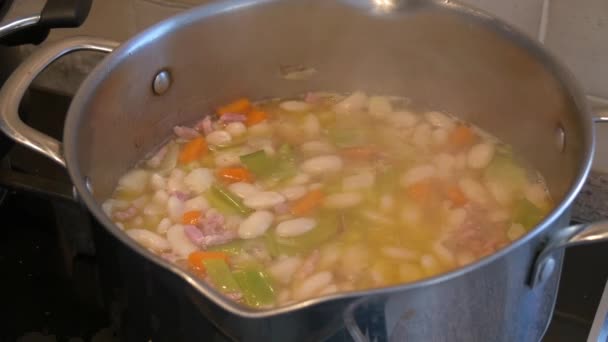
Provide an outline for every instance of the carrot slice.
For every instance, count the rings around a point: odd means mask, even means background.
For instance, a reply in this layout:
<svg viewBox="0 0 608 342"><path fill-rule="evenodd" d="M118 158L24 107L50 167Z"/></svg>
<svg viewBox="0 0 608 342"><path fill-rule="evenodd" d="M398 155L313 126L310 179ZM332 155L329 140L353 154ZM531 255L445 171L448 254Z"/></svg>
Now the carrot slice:
<svg viewBox="0 0 608 342"><path fill-rule="evenodd" d="M252 173L246 169L242 167L233 167L229 168L218 169L217 174L218 178L227 183L244 182L249 183L253 182L254 178Z"/></svg>
<svg viewBox="0 0 608 342"><path fill-rule="evenodd" d="M196 160L208 152L207 143L203 137L198 137L185 144L180 152L179 157L179 162L183 164L187 164L191 162Z"/></svg>
<svg viewBox="0 0 608 342"><path fill-rule="evenodd" d="M420 202L424 202L429 199L432 193L432 184L430 180L426 179L413 184L407 187L406 190L407 195L413 200Z"/></svg>
<svg viewBox="0 0 608 342"><path fill-rule="evenodd" d="M240 98L224 106L219 107L217 110L217 115L221 116L228 113L232 113L247 114L251 109L251 102L246 98Z"/></svg>
<svg viewBox="0 0 608 342"><path fill-rule="evenodd" d="M205 269L203 261L210 259L221 259L228 262L228 254L223 252L209 251L196 251L189 254L187 260L189 265L197 274L201 274L205 272Z"/></svg>
<svg viewBox="0 0 608 342"><path fill-rule="evenodd" d="M182 223L186 225L196 225L201 216L201 211L196 210L194 211L188 211L184 213L182 219Z"/></svg>
<svg viewBox="0 0 608 342"><path fill-rule="evenodd" d="M448 140L451 145L457 147L463 147L471 145L475 141L476 135L474 131L470 128L464 125L458 125L450 134Z"/></svg>
<svg viewBox="0 0 608 342"><path fill-rule="evenodd" d="M319 190L312 190L304 196L295 202L290 206L290 211L293 215L297 216L301 216L306 215L310 213L317 207L321 204L321 202L324 197L324 193Z"/></svg>
<svg viewBox="0 0 608 342"><path fill-rule="evenodd" d="M378 150L372 146L360 146L356 147L351 147L342 149L340 154L345 158L349 159L368 160L378 154Z"/></svg>
<svg viewBox="0 0 608 342"><path fill-rule="evenodd" d="M246 123L247 126L251 126L261 122L265 120L267 120L268 116L266 112L259 110L254 110L250 112L249 112L247 116Z"/></svg>
<svg viewBox="0 0 608 342"><path fill-rule="evenodd" d="M446 192L448 199L452 202L454 206L459 207L465 205L468 201L465 195L460 189L457 185L452 185L447 188Z"/></svg>

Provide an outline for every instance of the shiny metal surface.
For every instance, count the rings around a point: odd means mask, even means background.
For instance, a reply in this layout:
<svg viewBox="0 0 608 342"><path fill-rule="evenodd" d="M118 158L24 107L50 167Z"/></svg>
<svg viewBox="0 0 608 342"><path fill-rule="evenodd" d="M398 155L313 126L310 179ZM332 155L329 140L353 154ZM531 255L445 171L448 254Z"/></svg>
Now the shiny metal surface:
<svg viewBox="0 0 608 342"><path fill-rule="evenodd" d="M608 341L608 281L607 281L602 297L598 306L596 314L588 337L587 342L604 342Z"/></svg>
<svg viewBox="0 0 608 342"><path fill-rule="evenodd" d="M161 70L154 78L152 88L155 94L158 95L162 95L168 90L171 85L171 76L168 70Z"/></svg>
<svg viewBox="0 0 608 342"><path fill-rule="evenodd" d="M551 274L546 270L547 263L551 263L553 259L552 255L557 251L562 250L567 247L608 240L608 220L596 222L576 225L561 229L554 233L550 238L547 244L539 254L533 267L531 281L532 288L543 282Z"/></svg>
<svg viewBox="0 0 608 342"><path fill-rule="evenodd" d="M0 38L4 36L34 25L38 23L42 11L46 3L46 0L16 0L18 1L13 1L7 12L0 20Z"/></svg>
<svg viewBox="0 0 608 342"><path fill-rule="evenodd" d="M83 50L90 50L104 52L110 52L119 44L106 39L75 37L38 49L14 71L4 84L0 90L0 111L2 118L0 122L0 130L16 141L45 155L59 164L65 166L65 162L61 148L61 143L55 139L26 125L20 118L18 110L25 92L38 74L54 61L64 55L74 51Z"/></svg>
<svg viewBox="0 0 608 342"><path fill-rule="evenodd" d="M570 206L589 173L594 147L593 123L586 102L572 76L538 45L499 20L449 1L393 1L389 7L374 1L352 0L333 1L319 0L262 1L241 0L214 3L191 10L156 25L126 42L95 68L78 91L68 113L64 131L64 154L68 170L80 197L98 221L154 275L174 290L185 293L214 324L237 340L289 340L321 335L332 328L349 302L363 297L391 311L391 331L397 340L420 341L536 341L544 334L553 306L560 272L553 271L545 280L530 288L530 270L546 241L566 235ZM176 124L193 122L212 110L213 105L241 95L256 98L293 95L312 89L343 91L361 89L368 92L410 96L420 107L447 111L476 124L508 142L544 175L557 206L537 227L515 243L482 260L449 273L411 284L328 296L274 309L257 310L236 304L171 263L151 253L127 237L102 211L99 203L109 196L119 176L164 140ZM0 126L16 140L61 161L59 145L20 131L28 127L14 123L18 92L3 89L0 93ZM82 38L59 44L32 57L16 74L13 84L21 87L31 78L50 57L92 41ZM170 69L174 82L165 96L155 96L147 82L164 68ZM304 65L317 71L309 79L294 81L277 76L281 65ZM555 148L554 128L561 123L568 139L562 153ZM555 261L556 271L561 268L562 250L545 248ZM87 191L86 178L90 179L94 194ZM575 235L584 236L583 230L576 230Z"/></svg>

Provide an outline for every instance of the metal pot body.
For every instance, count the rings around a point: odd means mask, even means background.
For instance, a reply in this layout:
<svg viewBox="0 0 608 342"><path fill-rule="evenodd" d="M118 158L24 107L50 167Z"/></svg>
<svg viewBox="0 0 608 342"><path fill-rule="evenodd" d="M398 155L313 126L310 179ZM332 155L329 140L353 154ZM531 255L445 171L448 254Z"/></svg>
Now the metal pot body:
<svg viewBox="0 0 608 342"><path fill-rule="evenodd" d="M529 282L534 260L546 240L567 227L569 207L588 174L593 150L593 127L584 99L570 75L536 44L496 19L450 2L418 1L301 0L279 1L240 1L221 2L197 8L158 24L119 47L90 74L77 93L68 114L64 132L64 145L13 123L2 128L14 138L67 166L79 197L120 248L97 249L108 257L118 252L120 256L107 266L122 270L127 275L141 273L142 291L132 290L128 296L148 296L151 303L168 293L184 299L229 335L242 340L318 340L342 322L344 313L352 312L363 298L376 314L379 306L391 314L386 320L386 329L395 339L413 341L537 341L542 335L552 312L561 263L561 252L552 256L557 272L547 272L533 288ZM213 105L241 96L256 98L290 96L312 89L346 92L360 89L370 93L409 96L418 107L450 112L485 129L509 144L544 176L558 207L541 223L519 241L478 262L452 272L412 284L337 295L264 311L241 307L168 262L148 252L127 237L104 215L99 203L110 196L119 177L169 136L174 125L190 123L213 111ZM45 53L56 57L75 49L113 50L113 43L81 38L40 53L28 67L36 71L49 64ZM16 95L4 90L0 95L0 112L14 111L15 104L2 98ZM25 67L13 80L18 89L23 87L20 77L29 75ZM160 306L158 315L174 314L169 307ZM143 290L166 286L166 291Z"/></svg>

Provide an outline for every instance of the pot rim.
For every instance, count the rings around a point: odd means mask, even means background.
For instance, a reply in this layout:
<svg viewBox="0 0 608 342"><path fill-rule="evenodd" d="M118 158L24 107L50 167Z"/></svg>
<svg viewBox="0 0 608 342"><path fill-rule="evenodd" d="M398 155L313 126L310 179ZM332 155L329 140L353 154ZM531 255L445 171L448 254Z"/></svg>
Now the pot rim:
<svg viewBox="0 0 608 342"><path fill-rule="evenodd" d="M224 0L219 2L194 8L160 22L129 39L102 61L86 78L77 91L67 113L63 138L64 144L64 153L69 174L80 198L94 216L112 235L142 256L182 279L214 303L231 313L245 318L264 318L301 310L324 302L412 290L445 282L481 267L505 256L533 239L545 231L567 211L582 187L590 171L595 147L595 134L591 113L578 83L570 71L538 43L508 24L488 14L461 4L436 0L427 2L424 6L435 7L439 10L448 11L458 14L494 30L506 39L528 51L543 63L553 74L570 96L578 112L584 136L584 145L583 160L569 189L560 203L533 229L518 240L504 247L496 252L473 263L446 273L411 283L375 289L362 290L319 297L276 308L261 310L244 306L230 300L210 286L168 261L150 252L130 238L107 217L91 193L87 190L86 179L78 166L78 134L83 110L99 85L104 81L106 73L112 70L138 48L160 38L168 32L207 18L252 6L277 2L284 0ZM352 0L343 0L342 2L356 2Z"/></svg>

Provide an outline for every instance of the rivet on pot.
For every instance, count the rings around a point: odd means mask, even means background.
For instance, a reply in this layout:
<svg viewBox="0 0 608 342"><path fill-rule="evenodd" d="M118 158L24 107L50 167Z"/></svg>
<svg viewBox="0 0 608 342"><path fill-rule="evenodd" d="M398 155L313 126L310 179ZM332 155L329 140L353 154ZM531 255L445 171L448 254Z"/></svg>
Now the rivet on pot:
<svg viewBox="0 0 608 342"><path fill-rule="evenodd" d="M558 123L558 124L555 130L555 138L554 136L556 146L559 152L563 152L565 148L565 142L566 140L565 131L561 123Z"/></svg>
<svg viewBox="0 0 608 342"><path fill-rule="evenodd" d="M85 186L88 191L92 194L93 194L93 187L89 178L87 177L86 176L84 180L85 182Z"/></svg>
<svg viewBox="0 0 608 342"><path fill-rule="evenodd" d="M548 257L540 266L540 271L539 269L537 283L540 283L548 279L552 274L555 269L556 263L553 257Z"/></svg>
<svg viewBox="0 0 608 342"><path fill-rule="evenodd" d="M168 70L162 70L158 72L154 78L152 86L153 92L157 95L162 95L170 88L171 84L171 76Z"/></svg>

